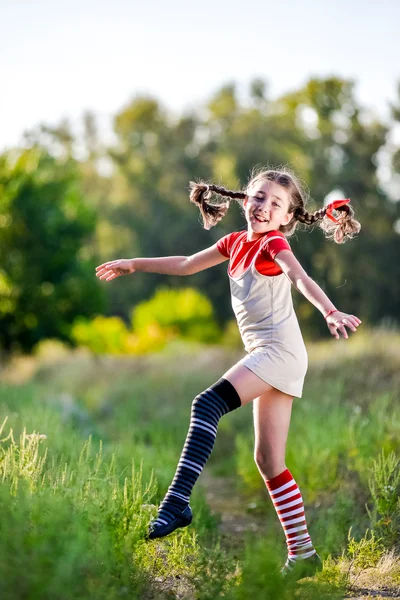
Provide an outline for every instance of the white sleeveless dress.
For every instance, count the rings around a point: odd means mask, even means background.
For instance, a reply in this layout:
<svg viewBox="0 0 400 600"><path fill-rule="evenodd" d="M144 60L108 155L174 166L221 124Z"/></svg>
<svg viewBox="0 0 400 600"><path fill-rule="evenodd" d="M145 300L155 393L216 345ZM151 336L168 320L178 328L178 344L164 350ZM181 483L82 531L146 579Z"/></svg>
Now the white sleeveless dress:
<svg viewBox="0 0 400 600"><path fill-rule="evenodd" d="M284 273L272 276L261 275L255 268L255 261L263 247L255 254L249 267L240 276L233 278L228 272L230 283L232 307L236 317L239 329L247 354L240 362L271 386L291 396L301 397L308 362L307 353L293 305L291 293L291 282ZM266 239L267 243L280 236L274 236Z"/></svg>

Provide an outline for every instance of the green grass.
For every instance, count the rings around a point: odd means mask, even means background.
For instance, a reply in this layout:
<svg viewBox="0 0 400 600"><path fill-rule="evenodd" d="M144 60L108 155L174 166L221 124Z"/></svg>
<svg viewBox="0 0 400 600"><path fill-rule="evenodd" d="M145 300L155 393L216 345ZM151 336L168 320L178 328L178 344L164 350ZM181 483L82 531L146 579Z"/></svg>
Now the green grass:
<svg viewBox="0 0 400 600"><path fill-rule="evenodd" d="M144 538L147 527L172 478L187 431L192 398L222 375L242 354L221 348L176 344L158 355L135 358L98 357L80 351L61 356L57 362L49 357L15 359L3 372L0 388L0 498L2 517L0 544L0 595L2 600L56 598L210 598L340 598L345 588L366 581L389 581L393 589L400 584L398 549L400 514L399 498L400 414L400 336L394 332L359 332L348 342L335 340L309 347L310 363L303 398L295 400L286 462L303 491L311 534L321 556L326 559L323 572L315 579L284 587L277 574L285 555L284 537L254 461L251 404L222 418L215 447L207 469L220 477L236 475L236 493L243 498L243 512L247 503L255 502L257 515L268 523L269 536L264 540L249 534L231 551L219 543L216 518L212 514L198 485L193 493L194 525L158 542L148 543Z"/></svg>

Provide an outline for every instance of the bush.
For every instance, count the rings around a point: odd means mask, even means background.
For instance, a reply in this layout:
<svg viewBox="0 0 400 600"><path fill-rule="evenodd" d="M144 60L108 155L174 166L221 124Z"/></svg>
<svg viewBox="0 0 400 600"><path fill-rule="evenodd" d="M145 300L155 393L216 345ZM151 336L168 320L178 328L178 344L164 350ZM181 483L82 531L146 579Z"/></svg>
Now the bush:
<svg viewBox="0 0 400 600"><path fill-rule="evenodd" d="M96 354L142 354L155 351L162 349L167 341L168 337L167 333L160 328L156 323L151 323L140 331L139 335L129 331L123 321L118 317L106 317L98 316L92 320L77 319L73 324L71 332L72 338L77 345L87 347Z"/></svg>
<svg viewBox="0 0 400 600"><path fill-rule="evenodd" d="M98 316L91 320L79 318L74 322L71 331L72 338L79 346L87 346L95 353L102 353L122 354L126 341L128 331L123 321L117 317L108 317Z"/></svg>
<svg viewBox="0 0 400 600"><path fill-rule="evenodd" d="M158 326L171 337L178 337L203 342L218 342L220 337L220 332L214 318L212 305L206 296L191 287L177 290L162 288L149 300L138 304L132 313L131 319L134 331L140 336L142 332L152 326Z"/></svg>

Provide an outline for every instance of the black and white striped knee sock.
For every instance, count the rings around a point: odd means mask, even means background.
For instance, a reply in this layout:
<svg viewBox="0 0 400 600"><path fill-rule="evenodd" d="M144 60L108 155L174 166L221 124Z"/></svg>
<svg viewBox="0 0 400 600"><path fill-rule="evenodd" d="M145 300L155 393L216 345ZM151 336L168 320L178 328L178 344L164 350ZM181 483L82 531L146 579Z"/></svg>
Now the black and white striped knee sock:
<svg viewBox="0 0 400 600"><path fill-rule="evenodd" d="M166 495L159 508L156 524L164 525L170 523L188 505L193 487L212 451L216 437L218 424L221 417L241 406L240 398L234 387L228 380L222 378L195 398L192 404L190 425L189 429L175 475Z"/></svg>

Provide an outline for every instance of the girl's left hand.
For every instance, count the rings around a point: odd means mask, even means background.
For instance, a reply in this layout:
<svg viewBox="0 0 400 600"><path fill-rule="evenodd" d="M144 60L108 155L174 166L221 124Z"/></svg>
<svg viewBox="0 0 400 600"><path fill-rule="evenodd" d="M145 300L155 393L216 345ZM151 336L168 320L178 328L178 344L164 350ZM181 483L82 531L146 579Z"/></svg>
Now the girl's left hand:
<svg viewBox="0 0 400 600"><path fill-rule="evenodd" d="M348 339L348 334L346 328L347 327L354 332L355 332L362 321L355 316L344 313L339 311L335 311L326 318L327 325L331 333L336 339L340 338L339 331L345 339Z"/></svg>

